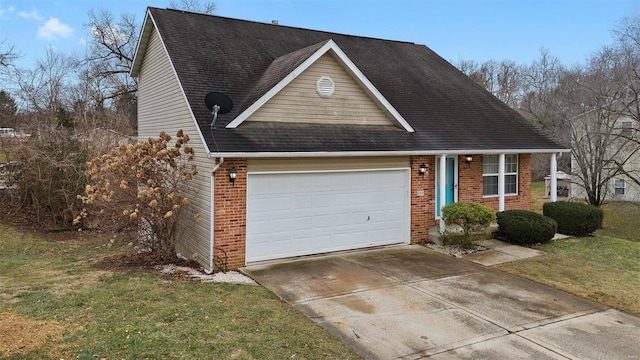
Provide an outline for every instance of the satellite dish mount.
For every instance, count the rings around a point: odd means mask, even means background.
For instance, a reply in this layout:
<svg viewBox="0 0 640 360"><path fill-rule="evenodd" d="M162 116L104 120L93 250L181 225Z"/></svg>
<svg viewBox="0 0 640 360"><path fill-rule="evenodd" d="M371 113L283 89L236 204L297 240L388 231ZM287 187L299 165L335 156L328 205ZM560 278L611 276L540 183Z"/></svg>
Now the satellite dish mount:
<svg viewBox="0 0 640 360"><path fill-rule="evenodd" d="M207 107L211 112L213 118L210 126L212 129L216 128L215 123L219 114L225 114L231 111L233 104L230 98L226 95L220 92L209 92L205 97L205 103Z"/></svg>

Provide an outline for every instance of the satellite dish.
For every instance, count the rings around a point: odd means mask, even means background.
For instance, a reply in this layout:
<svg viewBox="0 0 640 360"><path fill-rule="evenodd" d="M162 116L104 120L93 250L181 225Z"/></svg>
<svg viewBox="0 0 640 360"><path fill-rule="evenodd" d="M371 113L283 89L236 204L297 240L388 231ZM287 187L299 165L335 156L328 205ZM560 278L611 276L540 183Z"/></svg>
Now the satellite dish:
<svg viewBox="0 0 640 360"><path fill-rule="evenodd" d="M220 92L209 92L205 97L205 103L208 109L212 112L213 120L211 124L211 128L215 128L215 122L217 118L218 114L225 114L231 111L233 107L233 104L230 98L226 95Z"/></svg>

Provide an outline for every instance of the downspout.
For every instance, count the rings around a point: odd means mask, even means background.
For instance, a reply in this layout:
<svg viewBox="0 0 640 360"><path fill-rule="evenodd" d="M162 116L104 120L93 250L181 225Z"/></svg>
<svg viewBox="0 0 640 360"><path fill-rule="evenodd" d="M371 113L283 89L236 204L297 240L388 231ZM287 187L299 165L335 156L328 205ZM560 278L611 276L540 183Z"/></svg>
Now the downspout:
<svg viewBox="0 0 640 360"><path fill-rule="evenodd" d="M215 206L214 202L215 178L215 172L223 165L224 161L224 157L220 157L218 163L215 163L211 171L210 186L210 238L209 269L204 271L209 274L214 273L214 224Z"/></svg>

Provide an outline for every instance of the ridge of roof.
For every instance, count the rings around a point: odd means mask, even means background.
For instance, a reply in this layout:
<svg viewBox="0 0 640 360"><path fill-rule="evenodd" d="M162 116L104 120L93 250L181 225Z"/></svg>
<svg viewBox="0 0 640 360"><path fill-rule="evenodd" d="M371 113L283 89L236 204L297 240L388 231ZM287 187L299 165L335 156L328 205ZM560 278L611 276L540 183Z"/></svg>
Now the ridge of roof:
<svg viewBox="0 0 640 360"><path fill-rule="evenodd" d="M272 26L278 26L291 29L312 31L322 33L329 35L336 35L352 37L366 39L377 40L408 44L417 45L421 45L413 42L375 37L333 32L324 30L320 30L296 26L279 24L274 24L267 22L237 18L212 14L201 13L185 10L169 8L148 7L148 9L167 11L171 11L189 14L212 17L242 22Z"/></svg>

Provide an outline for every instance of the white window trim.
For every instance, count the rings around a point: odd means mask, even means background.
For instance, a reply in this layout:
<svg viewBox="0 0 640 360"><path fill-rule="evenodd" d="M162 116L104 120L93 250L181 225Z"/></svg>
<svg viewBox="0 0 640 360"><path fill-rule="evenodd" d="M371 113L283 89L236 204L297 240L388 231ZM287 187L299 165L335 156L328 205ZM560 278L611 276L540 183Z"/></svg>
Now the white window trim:
<svg viewBox="0 0 640 360"><path fill-rule="evenodd" d="M505 157L511 155L515 156L516 162L516 172L505 172L505 177L511 175L516 175L516 193L504 193L505 197L508 196L512 197L514 196L518 196L519 182L519 154L505 154ZM495 195L484 195L484 178L491 176L500 177L498 172L494 173L490 173L484 174L484 165L483 167L483 171L482 175L483 179L483 188L482 186L483 194L483 198L498 198L500 194L496 193ZM483 154L483 165L485 156L490 155L496 155L494 154ZM505 189L506 192L506 186Z"/></svg>
<svg viewBox="0 0 640 360"><path fill-rule="evenodd" d="M627 182L623 179L614 179L613 182L613 195L616 196L625 196L627 193ZM616 184L617 181L621 181L623 186L621 187L617 187ZM622 189L622 194L617 194L616 191L618 189Z"/></svg>

